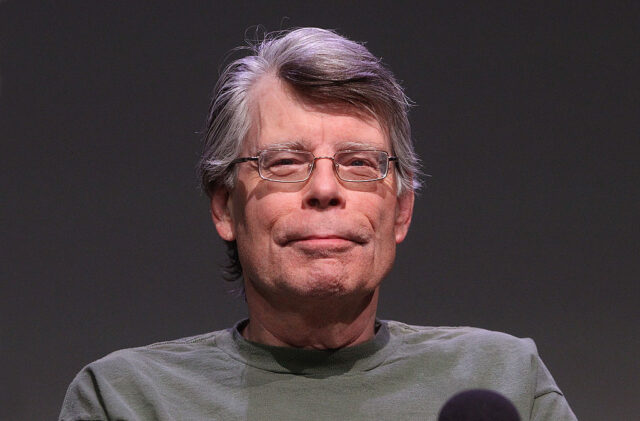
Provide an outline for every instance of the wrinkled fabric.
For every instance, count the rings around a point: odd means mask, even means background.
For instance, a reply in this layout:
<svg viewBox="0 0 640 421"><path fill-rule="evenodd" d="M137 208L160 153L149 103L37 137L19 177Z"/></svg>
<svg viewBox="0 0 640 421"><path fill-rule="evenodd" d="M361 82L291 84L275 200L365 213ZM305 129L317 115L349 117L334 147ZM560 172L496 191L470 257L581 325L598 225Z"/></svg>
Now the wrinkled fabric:
<svg viewBox="0 0 640 421"><path fill-rule="evenodd" d="M523 421L576 421L575 417L563 395L539 357L534 342L501 333L467 327L421 327L390 321L379 321L374 339L359 345L332 351L309 350L268 346L247 341L238 332L246 321L241 321L233 328L192 337L118 351L88 365L79 373L68 388L59 419L65 421L90 420L328 420L416 419L436 421L440 410L449 397L463 390L479 388L497 391L509 399L516 407Z"/></svg>

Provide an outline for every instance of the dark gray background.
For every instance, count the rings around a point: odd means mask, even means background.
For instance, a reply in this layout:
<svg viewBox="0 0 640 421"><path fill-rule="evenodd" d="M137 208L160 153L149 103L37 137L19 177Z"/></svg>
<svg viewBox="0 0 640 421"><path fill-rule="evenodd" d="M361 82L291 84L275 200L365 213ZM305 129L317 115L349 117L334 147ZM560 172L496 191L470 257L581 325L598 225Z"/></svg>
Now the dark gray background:
<svg viewBox="0 0 640 421"><path fill-rule="evenodd" d="M380 316L416 324L478 326L536 339L541 354L580 420L633 419L640 411L637 395L640 388L638 363L639 149L639 2L609 2L596 6L583 2L427 2L347 5L340 2L185 2L11 1L0 4L1 266L1 360L0 420L55 419L68 384L82 366L114 350L224 328L245 315L244 302L226 293L230 286L219 278L224 250L211 225L206 199L198 192L194 169L200 148L199 136L211 91L227 51L243 42L247 28L260 23L270 30L298 26L322 26L364 42L392 67L416 105L411 114L415 140L427 173L433 174L417 201L412 229L383 288Z"/></svg>

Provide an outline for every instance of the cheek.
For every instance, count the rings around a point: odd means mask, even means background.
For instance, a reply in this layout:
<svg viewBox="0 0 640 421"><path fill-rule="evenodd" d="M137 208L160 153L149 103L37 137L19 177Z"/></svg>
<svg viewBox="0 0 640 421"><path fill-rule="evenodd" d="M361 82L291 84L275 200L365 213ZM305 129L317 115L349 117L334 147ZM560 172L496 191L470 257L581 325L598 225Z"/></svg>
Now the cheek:
<svg viewBox="0 0 640 421"><path fill-rule="evenodd" d="M394 239L395 203L388 200L381 200L373 203L369 202L360 206L361 211L366 215L378 239L385 240L388 238Z"/></svg>
<svg viewBox="0 0 640 421"><path fill-rule="evenodd" d="M379 240L384 243L388 240L395 242L395 229L396 209L397 199L395 185L395 178L387 176L380 185L373 199L365 202L360 205L361 209L366 209L366 213L371 221L374 229Z"/></svg>
<svg viewBox="0 0 640 421"><path fill-rule="evenodd" d="M269 238L271 238L274 225L292 212L294 208L292 204L288 202L287 197L278 197L267 195L261 198L251 197L245 204L244 212L242 216L242 222L239 227L250 241L264 241Z"/></svg>

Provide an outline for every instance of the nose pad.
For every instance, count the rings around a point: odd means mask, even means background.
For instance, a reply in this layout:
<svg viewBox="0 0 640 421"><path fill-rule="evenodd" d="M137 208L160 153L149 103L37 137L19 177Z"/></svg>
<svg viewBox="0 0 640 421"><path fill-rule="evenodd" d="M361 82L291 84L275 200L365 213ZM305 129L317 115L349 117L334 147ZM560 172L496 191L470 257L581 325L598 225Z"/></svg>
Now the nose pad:
<svg viewBox="0 0 640 421"><path fill-rule="evenodd" d="M310 179L308 183L308 188L305 195L305 202L308 206L321 209L324 208L338 206L342 204L344 200L342 189L338 179L334 161L332 157L315 157ZM330 166L320 165L317 161L321 159L327 159L331 161Z"/></svg>
<svg viewBox="0 0 640 421"><path fill-rule="evenodd" d="M315 168L318 166L318 160L324 160L322 159L330 160L331 162L331 172L334 179L335 180L337 176L337 169L335 161L333 157L327 156L322 156L320 157L315 157L312 166L313 164L312 169L310 177L313 178L314 176L317 177L318 169Z"/></svg>

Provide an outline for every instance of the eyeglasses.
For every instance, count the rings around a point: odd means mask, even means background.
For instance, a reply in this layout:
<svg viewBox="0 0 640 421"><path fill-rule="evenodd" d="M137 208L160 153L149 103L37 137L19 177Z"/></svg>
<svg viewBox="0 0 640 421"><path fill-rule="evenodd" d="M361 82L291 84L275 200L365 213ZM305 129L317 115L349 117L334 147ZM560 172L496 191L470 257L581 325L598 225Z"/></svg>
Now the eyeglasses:
<svg viewBox="0 0 640 421"><path fill-rule="evenodd" d="M232 161L230 165L251 161L258 161L258 173L262 179L275 182L294 183L308 180L315 166L315 161L319 159L329 159L333 161L334 170L339 179L350 182L369 182L383 179L388 175L389 161L397 161L398 157L390 156L387 152L374 150L345 150L335 153L333 157L329 156L316 157L311 152L298 150L280 149L268 149L259 152L257 156L251 157L241 157Z"/></svg>

